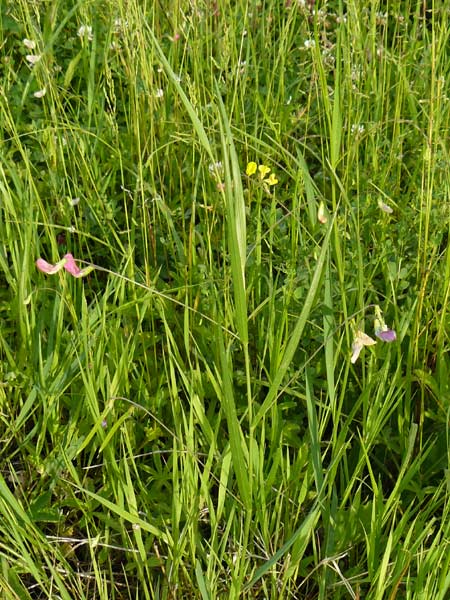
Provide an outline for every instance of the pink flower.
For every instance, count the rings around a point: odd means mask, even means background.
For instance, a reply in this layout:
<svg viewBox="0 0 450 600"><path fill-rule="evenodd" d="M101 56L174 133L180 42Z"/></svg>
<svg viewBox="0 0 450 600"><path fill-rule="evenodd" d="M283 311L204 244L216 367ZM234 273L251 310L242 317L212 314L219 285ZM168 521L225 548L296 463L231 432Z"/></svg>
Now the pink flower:
<svg viewBox="0 0 450 600"><path fill-rule="evenodd" d="M54 265L51 264L41 258L37 258L36 265L39 270L47 274L54 274L61 270L66 262L65 258L60 261Z"/></svg>
<svg viewBox="0 0 450 600"><path fill-rule="evenodd" d="M81 269L78 267L72 254L68 253L60 261L53 265L41 258L37 258L36 265L41 272L52 275L56 273L63 268L74 277L79 278L85 276L94 269L94 265L89 265L85 268Z"/></svg>

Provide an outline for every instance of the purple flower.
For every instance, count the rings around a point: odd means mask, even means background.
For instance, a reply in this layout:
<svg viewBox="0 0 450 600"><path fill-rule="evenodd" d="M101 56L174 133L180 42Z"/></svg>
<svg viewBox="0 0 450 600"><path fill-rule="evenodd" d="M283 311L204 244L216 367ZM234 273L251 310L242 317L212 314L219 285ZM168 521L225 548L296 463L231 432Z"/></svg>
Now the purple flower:
<svg viewBox="0 0 450 600"><path fill-rule="evenodd" d="M377 305L375 305L375 311L374 332L377 337L381 340L388 343L392 342L396 340L396 331L389 329L384 320L380 307Z"/></svg>
<svg viewBox="0 0 450 600"><path fill-rule="evenodd" d="M381 329L375 331L375 335L381 340L385 342L392 342L396 340L396 333L394 330L388 329Z"/></svg>

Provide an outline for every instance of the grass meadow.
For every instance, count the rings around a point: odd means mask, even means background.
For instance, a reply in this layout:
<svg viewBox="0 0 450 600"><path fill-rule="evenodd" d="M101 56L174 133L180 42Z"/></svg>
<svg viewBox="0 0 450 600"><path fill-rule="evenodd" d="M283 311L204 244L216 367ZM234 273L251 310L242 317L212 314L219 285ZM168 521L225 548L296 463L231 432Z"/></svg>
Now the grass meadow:
<svg viewBox="0 0 450 600"><path fill-rule="evenodd" d="M422 599L450 599L450 243L450 9L446 0L316 0L2 0L0 10L0 597L5 600Z"/></svg>

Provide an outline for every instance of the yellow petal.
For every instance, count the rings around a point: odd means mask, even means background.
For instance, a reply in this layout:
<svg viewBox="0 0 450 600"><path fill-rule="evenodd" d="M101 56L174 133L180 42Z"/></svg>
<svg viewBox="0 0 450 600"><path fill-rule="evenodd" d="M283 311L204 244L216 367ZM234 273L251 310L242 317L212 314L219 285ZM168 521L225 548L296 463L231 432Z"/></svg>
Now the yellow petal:
<svg viewBox="0 0 450 600"><path fill-rule="evenodd" d="M271 169L267 166L263 164L262 164L258 166L258 170L260 174L261 179L264 179Z"/></svg>
<svg viewBox="0 0 450 600"><path fill-rule="evenodd" d="M256 172L257 168L257 164L254 162L252 161L248 163L246 169L246 174L249 176L253 175Z"/></svg>
<svg viewBox="0 0 450 600"><path fill-rule="evenodd" d="M276 185L278 182L278 180L274 174L272 173L266 180L266 182L269 186L274 185Z"/></svg>

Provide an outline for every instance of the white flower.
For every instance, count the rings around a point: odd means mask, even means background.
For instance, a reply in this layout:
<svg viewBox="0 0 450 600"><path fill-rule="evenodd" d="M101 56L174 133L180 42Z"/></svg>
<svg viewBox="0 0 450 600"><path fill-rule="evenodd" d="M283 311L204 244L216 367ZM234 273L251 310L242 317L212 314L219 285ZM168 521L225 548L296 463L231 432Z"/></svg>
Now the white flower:
<svg viewBox="0 0 450 600"><path fill-rule="evenodd" d="M73 207L79 204L80 200L80 198L78 197L73 198L69 199L69 204Z"/></svg>
<svg viewBox="0 0 450 600"><path fill-rule="evenodd" d="M308 39L304 41L304 46L306 49L310 49L315 48L315 40L313 39Z"/></svg>
<svg viewBox="0 0 450 600"><path fill-rule="evenodd" d="M357 330L352 345L352 350L351 363L354 364L358 358L360 353L364 346L370 346L376 344L375 340L360 330Z"/></svg>
<svg viewBox="0 0 450 600"><path fill-rule="evenodd" d="M127 27L128 25L128 21L126 20L122 20L121 18L117 18L115 19L114 20L114 28L113 32L116 34L121 33L123 29Z"/></svg>
<svg viewBox="0 0 450 600"><path fill-rule="evenodd" d="M88 41L92 41L93 39L93 31L91 26L83 25L81 25L78 30L77 35L82 39L86 37L87 37Z"/></svg>
<svg viewBox="0 0 450 600"><path fill-rule="evenodd" d="M390 206L383 202L383 201L380 197L378 200L378 207L384 212L388 214L392 214L393 213L393 209Z"/></svg>
<svg viewBox="0 0 450 600"><path fill-rule="evenodd" d="M365 126L362 124L352 124L351 129L351 133L353 134L358 133L356 134L360 134L364 133L365 129Z"/></svg>
<svg viewBox="0 0 450 600"><path fill-rule="evenodd" d="M208 168L210 173L214 173L216 171L220 171L223 169L223 165L221 161L217 161L217 162L209 164Z"/></svg>
<svg viewBox="0 0 450 600"><path fill-rule="evenodd" d="M155 97L158 98L162 98L164 95L163 89L159 88L158 88L155 93Z"/></svg>
<svg viewBox="0 0 450 600"><path fill-rule="evenodd" d="M328 217L326 212L325 205L323 201L321 201L319 205L317 216L318 221L322 224L326 224L328 220Z"/></svg>
<svg viewBox="0 0 450 600"><path fill-rule="evenodd" d="M36 47L36 42L32 40L25 38L24 37L23 42L24 46L29 49L33 51Z"/></svg>
<svg viewBox="0 0 450 600"><path fill-rule="evenodd" d="M41 55L26 55L25 57L28 62L29 62L31 66L35 65L41 59Z"/></svg>
<svg viewBox="0 0 450 600"><path fill-rule="evenodd" d="M44 88L33 93L34 97L39 98L41 98L45 96L46 92L46 88L44 86Z"/></svg>

